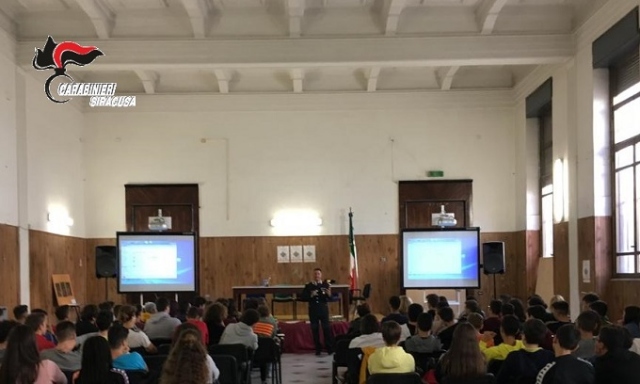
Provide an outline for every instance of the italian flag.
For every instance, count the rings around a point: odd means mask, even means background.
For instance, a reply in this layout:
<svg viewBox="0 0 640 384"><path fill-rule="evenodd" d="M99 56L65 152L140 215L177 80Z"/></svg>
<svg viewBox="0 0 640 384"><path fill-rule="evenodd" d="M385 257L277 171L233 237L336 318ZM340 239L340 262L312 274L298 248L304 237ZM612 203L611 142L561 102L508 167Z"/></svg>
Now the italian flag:
<svg viewBox="0 0 640 384"><path fill-rule="evenodd" d="M353 225L353 214L350 209L349 216L349 237L350 259L350 289L353 290L358 289L358 277L357 254L354 234Z"/></svg>

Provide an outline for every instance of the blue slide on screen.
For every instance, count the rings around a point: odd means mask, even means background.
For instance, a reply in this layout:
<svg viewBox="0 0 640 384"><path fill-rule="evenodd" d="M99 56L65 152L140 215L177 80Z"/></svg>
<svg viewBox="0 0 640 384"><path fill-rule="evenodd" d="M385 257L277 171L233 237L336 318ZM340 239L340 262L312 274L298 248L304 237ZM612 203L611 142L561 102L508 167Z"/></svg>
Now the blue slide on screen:
<svg viewBox="0 0 640 384"><path fill-rule="evenodd" d="M172 234L160 235L127 235L123 234L118 236L119 264L119 271L118 275L120 292L166 292L195 291L195 241L193 235Z"/></svg>
<svg viewBox="0 0 640 384"><path fill-rule="evenodd" d="M478 241L479 231L474 229L464 230L403 231L403 283L405 288L474 288L479 287L479 248Z"/></svg>

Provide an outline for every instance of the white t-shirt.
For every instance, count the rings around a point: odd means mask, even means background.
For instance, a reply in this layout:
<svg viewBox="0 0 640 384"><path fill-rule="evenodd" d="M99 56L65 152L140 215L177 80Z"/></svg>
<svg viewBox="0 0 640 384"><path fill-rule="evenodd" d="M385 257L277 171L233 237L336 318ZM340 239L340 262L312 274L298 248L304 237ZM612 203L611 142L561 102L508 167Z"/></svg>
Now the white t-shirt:
<svg viewBox="0 0 640 384"><path fill-rule="evenodd" d="M130 348L137 348L142 347L146 348L151 344L150 340L147 335L143 332L138 330L130 329L128 334L127 341Z"/></svg>
<svg viewBox="0 0 640 384"><path fill-rule="evenodd" d="M216 365L211 356L207 354L206 357L207 361L206 361L209 372L210 373L209 380L206 384L211 384L219 378L220 374L220 372Z"/></svg>
<svg viewBox="0 0 640 384"><path fill-rule="evenodd" d="M362 335L352 339L349 345L349 349L361 348L366 347L371 347L380 348L386 346L384 341L380 332L376 332L371 334L366 335Z"/></svg>

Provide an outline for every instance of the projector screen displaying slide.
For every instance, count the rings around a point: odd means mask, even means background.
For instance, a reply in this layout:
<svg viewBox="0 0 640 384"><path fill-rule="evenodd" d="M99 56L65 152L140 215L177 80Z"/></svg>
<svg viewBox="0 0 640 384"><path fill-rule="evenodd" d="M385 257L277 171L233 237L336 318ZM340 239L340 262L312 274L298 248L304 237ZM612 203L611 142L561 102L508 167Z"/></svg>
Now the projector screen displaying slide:
<svg viewBox="0 0 640 384"><path fill-rule="evenodd" d="M196 291L196 270L195 235L191 233L118 233L117 237L118 249L118 291L122 293L161 292L185 292Z"/></svg>
<svg viewBox="0 0 640 384"><path fill-rule="evenodd" d="M403 288L410 289L451 288L479 288L480 277L479 258L479 228L464 228L462 229L445 229L407 230L402 233L403 247Z"/></svg>

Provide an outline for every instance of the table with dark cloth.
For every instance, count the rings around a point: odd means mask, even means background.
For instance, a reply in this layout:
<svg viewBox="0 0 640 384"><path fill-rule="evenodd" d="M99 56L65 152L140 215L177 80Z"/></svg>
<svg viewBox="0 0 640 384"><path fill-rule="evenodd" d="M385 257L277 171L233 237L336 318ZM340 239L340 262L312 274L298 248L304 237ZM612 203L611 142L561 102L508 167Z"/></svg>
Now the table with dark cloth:
<svg viewBox="0 0 640 384"><path fill-rule="evenodd" d="M279 322L278 326L280 330L285 336L283 346L283 353L305 353L316 352L310 325L308 322L301 321L299 322ZM347 334L349 327L349 323L344 321L335 321L330 323L334 338L338 335ZM324 337L322 333L322 329L320 329L321 342L324 344Z"/></svg>

